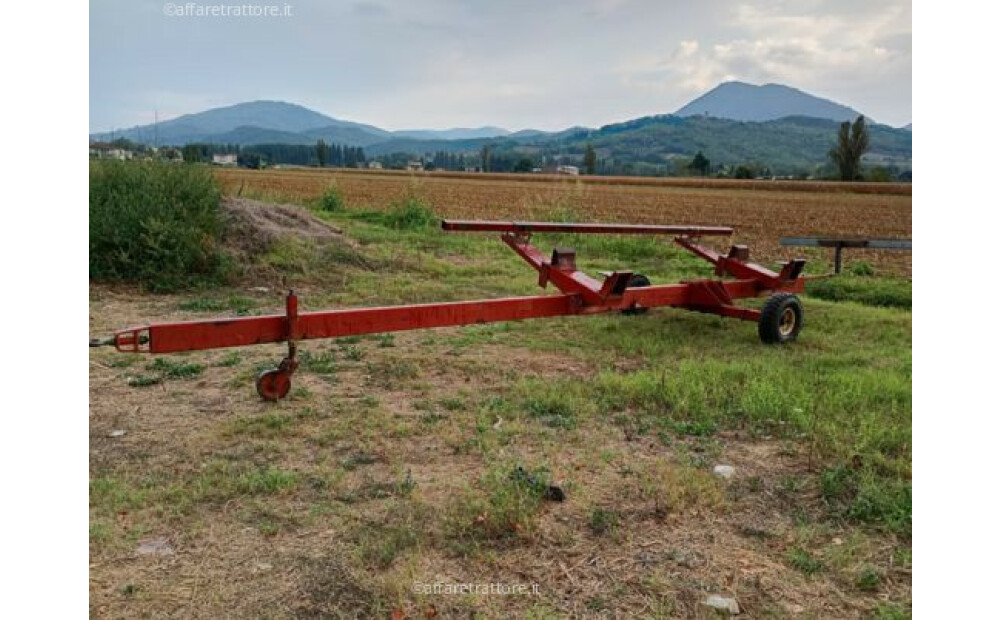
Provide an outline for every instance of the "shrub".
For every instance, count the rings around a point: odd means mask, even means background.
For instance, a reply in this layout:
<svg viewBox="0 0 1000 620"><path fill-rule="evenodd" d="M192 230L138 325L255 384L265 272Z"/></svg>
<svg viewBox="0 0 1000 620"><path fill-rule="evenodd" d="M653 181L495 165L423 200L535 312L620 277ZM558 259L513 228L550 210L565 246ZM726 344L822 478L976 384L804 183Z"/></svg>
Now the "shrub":
<svg viewBox="0 0 1000 620"><path fill-rule="evenodd" d="M345 201L339 189L333 186L329 186L324 192L318 200L317 206L320 211L331 213L339 212L345 208Z"/></svg>
<svg viewBox="0 0 1000 620"><path fill-rule="evenodd" d="M96 280L137 282L155 291L168 291L199 283L215 282L224 276L227 264L217 245L221 226L219 208L220 192L209 170L200 167L170 165L161 163L102 161L91 163L89 196L90 278Z"/></svg>

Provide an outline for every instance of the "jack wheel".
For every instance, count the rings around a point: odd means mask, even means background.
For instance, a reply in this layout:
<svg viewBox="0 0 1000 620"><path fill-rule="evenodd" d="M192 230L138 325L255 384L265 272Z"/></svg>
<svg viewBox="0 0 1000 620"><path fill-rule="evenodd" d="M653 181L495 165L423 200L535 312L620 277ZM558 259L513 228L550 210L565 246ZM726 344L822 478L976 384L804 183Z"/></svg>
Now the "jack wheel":
<svg viewBox="0 0 1000 620"><path fill-rule="evenodd" d="M762 342L766 344L783 344L795 340L802 328L803 324L804 310L801 302L796 295L789 293L778 293L769 297L762 310L758 322L758 333Z"/></svg>
<svg viewBox="0 0 1000 620"><path fill-rule="evenodd" d="M267 401L276 402L286 396L290 390L291 384L291 380L289 374L282 370L274 369L262 372L257 378L256 383L256 389L261 398Z"/></svg>
<svg viewBox="0 0 1000 620"><path fill-rule="evenodd" d="M642 288L650 286L651 282L648 277L640 273L636 273L631 276L628 285L629 288ZM648 312L649 308L636 306L634 307L621 310L621 314L626 315L641 315Z"/></svg>

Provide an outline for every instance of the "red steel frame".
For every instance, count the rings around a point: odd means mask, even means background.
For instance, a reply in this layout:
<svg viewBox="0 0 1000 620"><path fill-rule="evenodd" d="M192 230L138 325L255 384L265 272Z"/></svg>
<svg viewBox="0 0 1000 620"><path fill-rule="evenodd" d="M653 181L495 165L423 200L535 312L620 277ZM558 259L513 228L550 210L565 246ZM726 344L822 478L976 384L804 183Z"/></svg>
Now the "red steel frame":
<svg viewBox="0 0 1000 620"><path fill-rule="evenodd" d="M733 229L723 227L470 221L444 220L443 230L501 232L501 239L537 271L541 288L551 283L561 294L471 301L347 309L298 313L298 298L289 291L285 314L154 324L117 331L114 336L115 348L127 352L169 353L279 342L289 342L289 355L276 370L264 374L258 381L258 390L264 398L275 400L286 394L296 365L296 342L303 340L471 324L671 306L756 322L761 315L758 310L736 306L735 300L778 291L803 292L804 280L801 276L804 260L791 260L777 273L749 261L747 246L733 246L726 256L695 242L698 237L730 235ZM576 269L574 250L556 247L550 258L529 243L533 232L611 233L626 234L673 234L675 243L715 265L715 275L734 279L704 279L657 286L631 287L632 271L614 271L599 281Z"/></svg>

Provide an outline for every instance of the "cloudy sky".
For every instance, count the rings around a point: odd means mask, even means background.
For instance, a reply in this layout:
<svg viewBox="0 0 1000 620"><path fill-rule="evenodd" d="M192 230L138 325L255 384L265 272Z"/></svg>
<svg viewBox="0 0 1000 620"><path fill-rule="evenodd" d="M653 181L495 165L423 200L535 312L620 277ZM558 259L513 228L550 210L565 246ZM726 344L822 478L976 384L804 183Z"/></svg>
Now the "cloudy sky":
<svg viewBox="0 0 1000 620"><path fill-rule="evenodd" d="M839 0L677 2L664 0L549 0L545 1L371 0L200 0L196 1L92 0L90 4L90 131L103 131L161 120L222 105L258 99L274 99L298 103L337 118L369 123L389 129L498 125L513 130L524 128L559 129L574 125L596 126L651 114L671 112L722 81L779 82L849 105L882 123L900 125L911 122L911 11L910 2ZM276 7L279 16L199 16L190 14L215 2Z"/></svg>

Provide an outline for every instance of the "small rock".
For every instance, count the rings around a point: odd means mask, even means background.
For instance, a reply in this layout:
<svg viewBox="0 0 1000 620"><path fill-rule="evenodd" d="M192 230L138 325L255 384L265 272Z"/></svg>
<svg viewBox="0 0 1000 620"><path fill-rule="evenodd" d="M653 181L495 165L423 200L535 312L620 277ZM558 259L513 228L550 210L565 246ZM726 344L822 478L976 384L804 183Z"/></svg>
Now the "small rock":
<svg viewBox="0 0 1000 620"><path fill-rule="evenodd" d="M725 611L733 615L739 614L740 610L737 602L735 599L712 594L705 601L705 605L721 611Z"/></svg>
<svg viewBox="0 0 1000 620"><path fill-rule="evenodd" d="M122 429L113 429L108 435L108 437L113 438L121 437L125 435L126 431Z"/></svg>
<svg viewBox="0 0 1000 620"><path fill-rule="evenodd" d="M731 479L734 475L736 470L734 466L728 465L724 465L720 464L715 466L713 470L714 474L722 478L727 480Z"/></svg>
<svg viewBox="0 0 1000 620"><path fill-rule="evenodd" d="M167 556L174 555L174 550L165 538L155 538L140 541L137 551L138 555L152 555Z"/></svg>
<svg viewBox="0 0 1000 620"><path fill-rule="evenodd" d="M268 293L270 289L267 287L262 286L258 286L256 287L252 287L248 290L251 292L260 293Z"/></svg>
<svg viewBox="0 0 1000 620"><path fill-rule="evenodd" d="M256 569L260 571L265 571L269 570L273 567L270 563L264 562L257 562L256 565Z"/></svg>

